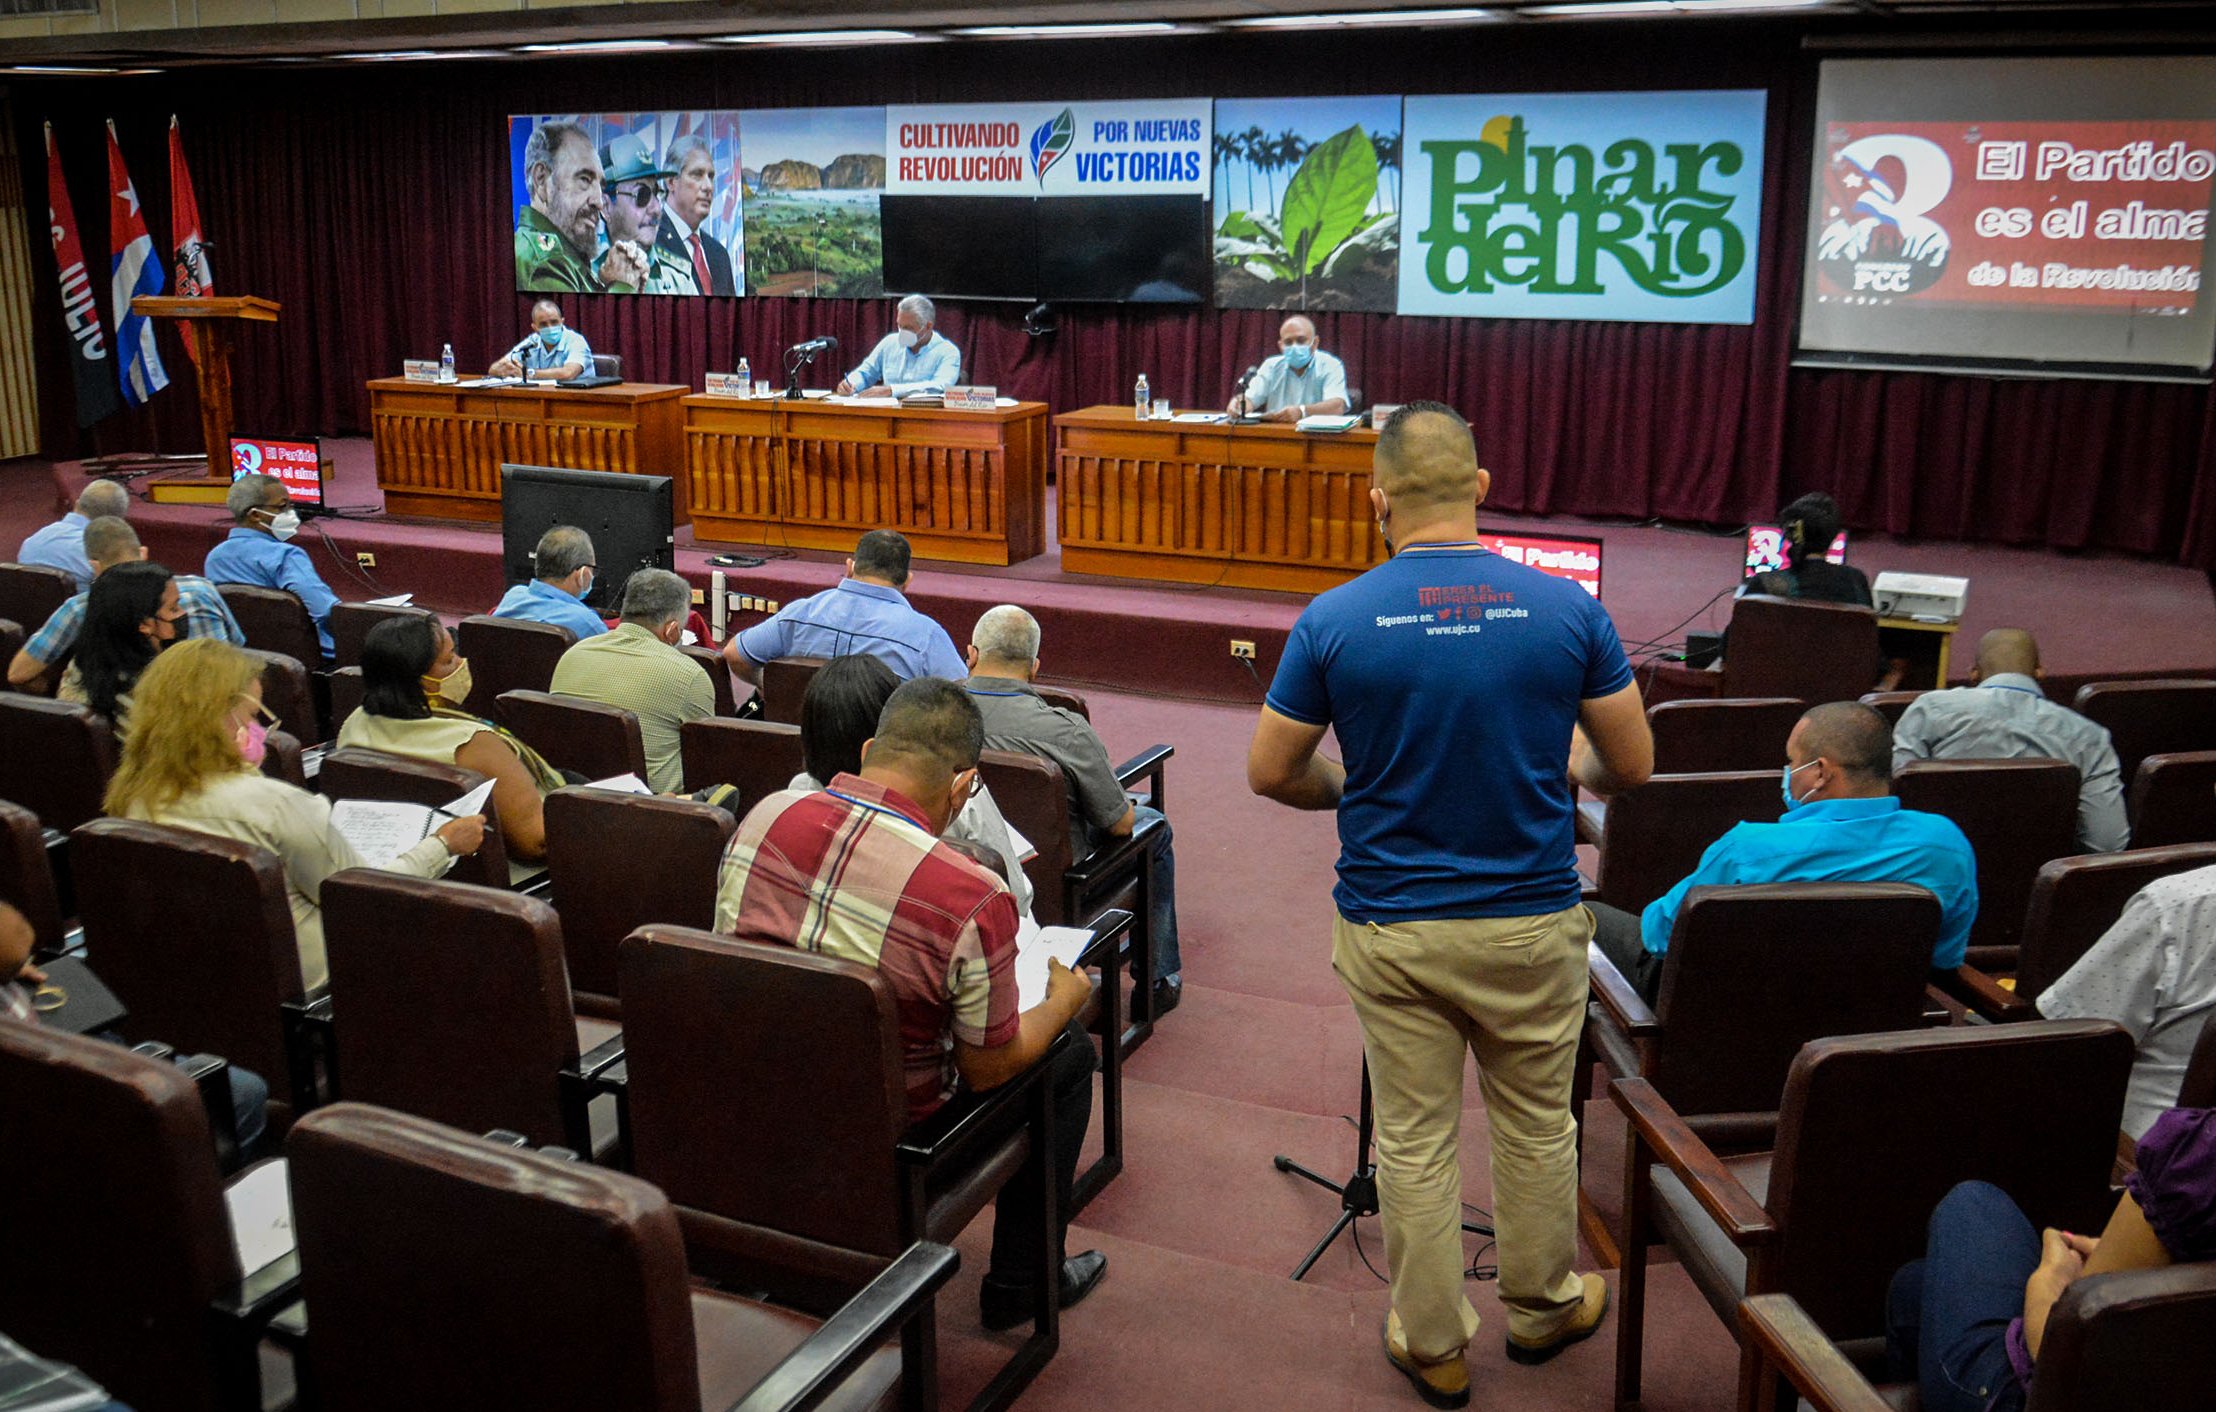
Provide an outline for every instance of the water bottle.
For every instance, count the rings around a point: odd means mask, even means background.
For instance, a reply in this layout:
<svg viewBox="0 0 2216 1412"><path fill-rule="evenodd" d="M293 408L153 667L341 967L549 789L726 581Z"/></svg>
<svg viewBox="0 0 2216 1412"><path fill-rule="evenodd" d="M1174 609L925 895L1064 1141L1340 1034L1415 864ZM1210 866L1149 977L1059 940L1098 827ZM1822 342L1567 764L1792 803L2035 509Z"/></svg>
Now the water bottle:
<svg viewBox="0 0 2216 1412"><path fill-rule="evenodd" d="M455 358L451 343L446 343L442 349L440 380L446 383L453 383L456 379Z"/></svg>
<svg viewBox="0 0 2216 1412"><path fill-rule="evenodd" d="M741 388L740 396L752 397L753 391L749 360L742 356L736 362L735 376Z"/></svg>
<svg viewBox="0 0 2216 1412"><path fill-rule="evenodd" d="M1150 416L1151 408L1150 386L1147 376L1142 372L1138 377L1135 388L1134 397L1137 418L1144 421Z"/></svg>

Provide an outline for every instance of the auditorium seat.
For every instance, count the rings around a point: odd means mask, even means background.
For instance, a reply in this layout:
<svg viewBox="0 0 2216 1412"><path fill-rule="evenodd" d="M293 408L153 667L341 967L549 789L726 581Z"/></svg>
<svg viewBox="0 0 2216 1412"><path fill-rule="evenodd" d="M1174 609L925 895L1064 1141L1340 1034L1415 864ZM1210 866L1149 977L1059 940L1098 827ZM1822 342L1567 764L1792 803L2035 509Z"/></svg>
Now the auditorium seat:
<svg viewBox="0 0 2216 1412"><path fill-rule="evenodd" d="M614 1123L597 1139L588 1122L586 1089L560 1076L576 1076L581 1056L620 1036L615 1025L574 1015L559 920L547 903L502 889L415 878L360 867L335 874L322 887L323 922L331 973L330 1019L339 1096L417 1115L470 1131L513 1130L537 1145L561 1145L591 1157L613 1149Z"/></svg>
<svg viewBox="0 0 2216 1412"><path fill-rule="evenodd" d="M357 665L342 667L331 673L329 682L332 732L334 740L348 717L359 708L365 691L361 667Z"/></svg>
<svg viewBox="0 0 2216 1412"><path fill-rule="evenodd" d="M1091 718L1088 703L1082 695L1073 691L1034 683L1032 687L1041 700L1052 706L1069 710L1089 723Z"/></svg>
<svg viewBox="0 0 2216 1412"><path fill-rule="evenodd" d="M310 670L301 660L284 654L250 647L248 653L262 663L263 706L282 721L283 729L304 745L322 744L331 737L318 704Z"/></svg>
<svg viewBox="0 0 2216 1412"><path fill-rule="evenodd" d="M631 1145L637 1174L661 1188L679 1208L695 1271L716 1278L747 1270L767 1246L808 1251L819 1302L846 1297L880 1264L918 1240L951 1242L1021 1167L1033 1144L1051 1141L1046 1071L1053 1051L1017 1078L912 1128L907 1119L900 1029L890 985L876 968L780 945L762 945L689 929L653 926L626 937L620 951ZM1058 1267L1041 1270L1036 1323L973 1407L1006 1408L1052 1356L1059 1338ZM935 1335L926 1324L922 1352L911 1372L928 1387L935 1378Z"/></svg>
<svg viewBox="0 0 2216 1412"><path fill-rule="evenodd" d="M451 802L483 783L486 777L456 765L442 764L356 747L335 748L324 757L318 781L321 793L333 800L351 799L401 801L437 808ZM494 801L489 796L482 811L487 821L482 843L475 854L458 857L447 876L452 880L502 888L528 885L541 873L537 868L511 868Z"/></svg>
<svg viewBox="0 0 2216 1412"><path fill-rule="evenodd" d="M2012 971L2034 879L2045 862L2080 852L2076 836L2079 777L2076 767L2055 759L1910 761L1894 774L1893 788L1903 807L1943 815L1960 827L1975 852L1979 904L1970 939L1969 965L1988 972Z"/></svg>
<svg viewBox="0 0 2216 1412"><path fill-rule="evenodd" d="M2134 1044L2122 1028L2106 1022L2056 1021L2018 1025L1953 1027L1819 1040L1800 1051L1787 1076L1773 1151L1733 1157L1715 1153L1644 1078L1612 1082L1610 1095L1632 1123L1629 1237L1620 1274L1621 1307L1616 1330L1618 1407L1639 1399L1649 1243L1664 1242L1729 1329L1740 1299L1754 1294L1791 1294L1827 1334L1867 1354L1883 1343L1887 1287L1897 1268L1924 1253L1928 1220L1940 1199L1962 1179L1988 1180L2014 1196L2035 1227L2097 1232L2114 1203L2109 1178Z"/></svg>
<svg viewBox="0 0 2216 1412"><path fill-rule="evenodd" d="M292 1254L246 1279L232 1236L209 1118L194 1080L180 1067L124 1048L31 1025L0 1023L0 1183L13 1213L0 1248L0 1330L42 1355L74 1365L139 1412L234 1412L263 1406L257 1344L270 1316L293 1300L299 1265Z"/></svg>
<svg viewBox="0 0 2216 1412"><path fill-rule="evenodd" d="M680 1215L660 1190L635 1178L527 1151L412 1116L346 1102L301 1124L288 1148L296 1227L310 1321L308 1349L320 1412L388 1412L404 1408L521 1412L550 1408L771 1412L804 1408L892 1408L906 1368L892 1342L931 1322L934 1296L958 1263L945 1246L911 1246L873 1264L863 1294L819 1319L691 1281ZM781 1283L779 1259L772 1257L748 1289Z"/></svg>
<svg viewBox="0 0 2216 1412"><path fill-rule="evenodd" d="M290 656L318 671L323 668L325 661L315 623L299 599L287 591L236 583L219 583L217 588L244 635L248 647Z"/></svg>
<svg viewBox="0 0 2216 1412"><path fill-rule="evenodd" d="M334 643L333 665L340 668L359 666L364 642L369 631L381 622L415 616L429 616L428 610L411 606L341 602L332 608L326 625Z"/></svg>
<svg viewBox="0 0 2216 1412"><path fill-rule="evenodd" d="M2014 995L2025 1004L2035 1003L2043 992L2073 966L2119 918L2131 897L2157 878L2216 864L2216 843L2201 843L2054 859L2041 868L2033 884L2015 972Z"/></svg>
<svg viewBox="0 0 2216 1412"><path fill-rule="evenodd" d="M549 624L475 614L462 620L455 631L456 651L471 662L473 684L469 708L507 725L499 712L499 697L510 690L548 691L559 659L577 639L566 629Z"/></svg>
<svg viewBox="0 0 2216 1412"><path fill-rule="evenodd" d="M0 900L18 908L32 928L35 955L53 955L63 950L69 930L45 834L36 815L21 805L0 798Z"/></svg>
<svg viewBox="0 0 2216 1412"><path fill-rule="evenodd" d="M2186 1073L2182 1081L2177 1107L2216 1107L2216 1011L2212 1011L2204 1024L2188 1062Z"/></svg>
<svg viewBox="0 0 2216 1412"><path fill-rule="evenodd" d="M306 754L301 742L288 731L273 729L265 737L265 751L260 773L269 777L282 780L304 790L314 787L306 771Z"/></svg>
<svg viewBox="0 0 2216 1412"><path fill-rule="evenodd" d="M586 699L540 691L514 689L499 696L500 713L510 730L551 764L598 780L629 774L646 783L647 769L638 719L634 712Z"/></svg>
<svg viewBox="0 0 2216 1412"><path fill-rule="evenodd" d="M582 1013L620 1020L617 992L617 954L622 939L636 928L653 923L712 930L721 858L736 826L732 814L716 806L685 799L638 796L581 786L554 791L545 801L548 877L577 1006Z"/></svg>
<svg viewBox="0 0 2216 1412"><path fill-rule="evenodd" d="M736 705L730 669L718 650L704 645L680 645L679 650L698 664L709 677L714 695L714 715L727 718L735 715Z"/></svg>
<svg viewBox="0 0 2216 1412"><path fill-rule="evenodd" d="M594 364L593 374L598 377L621 378L622 359L621 355L597 353L593 355Z"/></svg>
<svg viewBox="0 0 2216 1412"><path fill-rule="evenodd" d="M63 570L40 565L11 563L0 563L0 616L17 624L28 634L34 633L45 624L49 617L78 592L76 580Z"/></svg>
<svg viewBox="0 0 2216 1412"><path fill-rule="evenodd" d="M2216 749L2150 754L2141 760L2131 781L2127 808L2132 822L2132 842L2135 847L2157 847L2173 844L2216 840Z"/></svg>
<svg viewBox="0 0 2216 1412"><path fill-rule="evenodd" d="M318 1098L310 1049L294 1031L284 1006L303 997L301 967L281 860L265 848L208 834L135 820L95 819L74 831L71 848L85 942L100 977L130 1013L122 1028L128 1038L159 1040L185 1050L217 1054L266 1078L277 1097L271 1104L271 1125L279 1130L289 1078L292 1107L302 1111Z"/></svg>
<svg viewBox="0 0 2216 1412"><path fill-rule="evenodd" d="M1861 704L1872 707L1885 717L1889 726L1897 729L1899 723L1909 704L1925 693L1921 690L1868 692L1860 698Z"/></svg>
<svg viewBox="0 0 2216 1412"><path fill-rule="evenodd" d="M2141 761L2150 754L2216 750L2216 680L2186 679L2092 682L2078 689L2073 709L2110 731L2124 781L2133 781Z"/></svg>
<svg viewBox="0 0 2216 1412"><path fill-rule="evenodd" d="M762 721L704 718L686 722L680 729L680 749L686 782L695 790L725 783L738 790L738 806L732 811L740 817L769 794L786 789L805 768L798 725Z"/></svg>
<svg viewBox="0 0 2216 1412"><path fill-rule="evenodd" d="M1775 822L1782 813L1777 767L1764 770L1652 776L1642 785L1614 796L1603 812L1581 804L1579 815L1580 838L1598 844L1599 857L1593 898L1635 914L1693 872L1705 850L1739 822ZM1592 817L1597 811L1600 823L1595 831Z"/></svg>
<svg viewBox="0 0 2216 1412"><path fill-rule="evenodd" d="M1808 706L1795 698L1727 699L1670 701L1650 708L1647 713L1654 749L1653 774L1680 774L1777 769L1786 761L1786 740Z"/></svg>
<svg viewBox="0 0 2216 1412"><path fill-rule="evenodd" d="M108 720L82 705L11 693L0 693L0 776L0 797L32 809L45 827L66 831L101 814L103 797L116 764L114 731Z"/></svg>
<svg viewBox="0 0 2216 1412"><path fill-rule="evenodd" d="M12 662L27 640L27 633L22 625L10 619L0 617L0 669ZM0 690L19 690L6 683L4 677L0 677Z"/></svg>
<svg viewBox="0 0 2216 1412"><path fill-rule="evenodd" d="M790 657L772 660L761 667L760 690L765 720L798 726L803 700L808 684L829 659L818 657Z"/></svg>
<svg viewBox="0 0 2216 1412"><path fill-rule="evenodd" d="M1876 611L1862 606L1749 594L1735 601L1728 631L1728 648L1722 672L1708 672L1660 662L1646 672L1645 692L1650 703L1685 698L1794 698L1812 705L1859 699L1875 685L1880 660Z"/></svg>

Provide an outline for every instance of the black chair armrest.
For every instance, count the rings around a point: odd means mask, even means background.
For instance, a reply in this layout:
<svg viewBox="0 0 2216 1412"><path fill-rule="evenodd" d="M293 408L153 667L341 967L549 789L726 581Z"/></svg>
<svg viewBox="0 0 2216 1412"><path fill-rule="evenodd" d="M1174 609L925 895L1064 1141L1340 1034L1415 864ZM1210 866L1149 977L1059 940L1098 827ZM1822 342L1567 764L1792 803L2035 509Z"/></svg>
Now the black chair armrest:
<svg viewBox="0 0 2216 1412"><path fill-rule="evenodd" d="M1588 958L1591 993L1601 1006L1611 1024L1628 1037L1639 1038L1660 1034L1661 1027L1651 1008L1596 944L1588 943Z"/></svg>
<svg viewBox="0 0 2216 1412"><path fill-rule="evenodd" d="M1138 780L1145 779L1148 783L1149 804L1166 815L1165 764L1174 754L1174 747L1167 744L1155 744L1115 768L1115 776L1119 784L1127 790Z"/></svg>
<svg viewBox="0 0 2216 1412"><path fill-rule="evenodd" d="M1065 885L1087 892L1134 866L1141 851L1148 846L1152 833L1162 827L1161 823L1150 820L1137 824L1129 835L1108 838L1084 857L1075 861L1064 872Z"/></svg>
<svg viewBox="0 0 2216 1412"><path fill-rule="evenodd" d="M331 995L283 1001L280 1016L288 1058L292 1067L290 1079L296 1114L306 1113L325 1101L336 1101L340 1096L334 1008Z"/></svg>
<svg viewBox="0 0 2216 1412"><path fill-rule="evenodd" d="M974 1104L952 1104L905 1132L895 1146L896 1157L903 1163L922 1168L960 1159L972 1146L1009 1130L1002 1117L1030 1100L1035 1089L1042 1085L1047 1068L1060 1046L1075 1042L1066 1029L1050 1045L1047 1052L1015 1078L981 1094Z"/></svg>
<svg viewBox="0 0 2216 1412"><path fill-rule="evenodd" d="M1095 965L1113 969L1136 922L1135 914L1127 910L1110 908L1088 922L1092 935L1078 957L1078 968Z"/></svg>
<svg viewBox="0 0 2216 1412"><path fill-rule="evenodd" d="M1942 993L1961 1003L1970 1011L1994 1023L2026 1022L2040 1018L2035 1006L1978 968L1965 965L1949 971L1934 970L1931 974L1932 984Z"/></svg>
<svg viewBox="0 0 2216 1412"><path fill-rule="evenodd" d="M955 1250L928 1241L913 1244L755 1385L729 1412L806 1412L824 1402L889 1336L912 1319L928 1315L935 1293L950 1280L960 1261Z"/></svg>
<svg viewBox="0 0 2216 1412"><path fill-rule="evenodd" d="M300 1275L297 1252L288 1253L218 1293L211 1302L211 1311L220 1329L244 1337L258 1337L271 1320L297 1299Z"/></svg>
<svg viewBox="0 0 2216 1412"><path fill-rule="evenodd" d="M229 1064L217 1056L203 1054L177 1055L173 1047L156 1040L132 1045L132 1052L163 1062L170 1062L195 1082L206 1110L219 1172L227 1176L237 1171L242 1163L236 1141L237 1117L228 1076Z"/></svg>
<svg viewBox="0 0 2216 1412"><path fill-rule="evenodd" d="M1738 1183L1709 1148L1647 1080L1613 1079L1609 1085L1612 1100L1631 1122L1638 1140L1651 1150L1685 1186L1733 1244L1745 1248L1771 1244L1781 1235L1764 1207Z"/></svg>
<svg viewBox="0 0 2216 1412"><path fill-rule="evenodd" d="M575 1066L562 1068L557 1076L565 1137L568 1146L586 1154L594 1151L589 1112L591 1101L604 1094L616 1098L619 1131L616 1163L622 1170L630 1170L627 1094L627 1070L623 1035L619 1032L579 1058Z"/></svg>
<svg viewBox="0 0 2216 1412"><path fill-rule="evenodd" d="M1766 1294L1744 1299L1738 1306L1738 1324L1760 1360L1780 1373L1819 1412L1889 1412L1893 1405L1878 1393L1790 1295Z"/></svg>

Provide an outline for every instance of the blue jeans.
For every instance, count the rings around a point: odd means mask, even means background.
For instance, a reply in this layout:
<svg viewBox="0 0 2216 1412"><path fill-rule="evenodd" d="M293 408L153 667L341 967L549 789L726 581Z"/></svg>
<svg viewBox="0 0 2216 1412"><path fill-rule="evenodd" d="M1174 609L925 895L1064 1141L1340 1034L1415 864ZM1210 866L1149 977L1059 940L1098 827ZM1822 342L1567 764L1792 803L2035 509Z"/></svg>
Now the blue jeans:
<svg viewBox="0 0 2216 1412"><path fill-rule="evenodd" d="M1889 1288L1887 1354L1890 1377L1916 1380L1925 1412L2020 1412L2026 1393L2013 1370L2005 1345L2006 1329L2024 1310L2024 1285L2041 1260L2041 1237L2008 1194L1985 1182L1959 1183L1942 1199L1929 1221L1926 1256L1898 1270Z"/></svg>
<svg viewBox="0 0 2216 1412"><path fill-rule="evenodd" d="M1181 964L1175 905L1175 878L1172 830L1164 815L1149 805L1134 805L1134 831L1145 827L1150 819L1162 822L1151 842L1152 866L1152 889L1148 924L1154 947L1154 981L1179 976Z"/></svg>

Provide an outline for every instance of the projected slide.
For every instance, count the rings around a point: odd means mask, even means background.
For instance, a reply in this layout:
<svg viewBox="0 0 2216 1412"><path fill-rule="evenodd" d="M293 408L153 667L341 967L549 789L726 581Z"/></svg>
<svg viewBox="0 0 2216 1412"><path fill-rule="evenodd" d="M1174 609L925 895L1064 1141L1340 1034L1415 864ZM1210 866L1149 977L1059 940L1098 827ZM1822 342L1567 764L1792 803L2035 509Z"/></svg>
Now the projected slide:
<svg viewBox="0 0 2216 1412"><path fill-rule="evenodd" d="M1845 354L1848 360L2102 371L2207 369L2216 328L2216 301L2208 290L2208 226L2216 176L2216 62L2168 60L1832 61L1822 67L1799 341L1804 355Z"/></svg>

